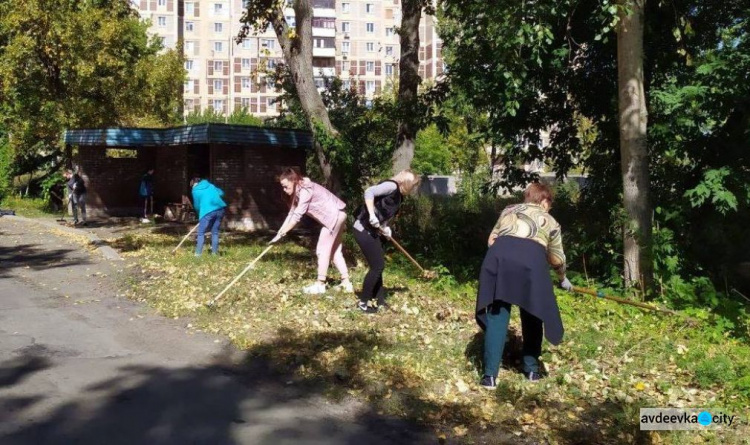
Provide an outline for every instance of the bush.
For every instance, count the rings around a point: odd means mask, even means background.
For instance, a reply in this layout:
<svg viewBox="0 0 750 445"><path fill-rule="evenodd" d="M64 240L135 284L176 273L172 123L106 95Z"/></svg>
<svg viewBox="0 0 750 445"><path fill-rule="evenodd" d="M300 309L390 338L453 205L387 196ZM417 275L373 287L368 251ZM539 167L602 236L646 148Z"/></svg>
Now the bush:
<svg viewBox="0 0 750 445"><path fill-rule="evenodd" d="M13 157L10 145L4 136L0 135L0 201L4 199L11 190L12 166Z"/></svg>

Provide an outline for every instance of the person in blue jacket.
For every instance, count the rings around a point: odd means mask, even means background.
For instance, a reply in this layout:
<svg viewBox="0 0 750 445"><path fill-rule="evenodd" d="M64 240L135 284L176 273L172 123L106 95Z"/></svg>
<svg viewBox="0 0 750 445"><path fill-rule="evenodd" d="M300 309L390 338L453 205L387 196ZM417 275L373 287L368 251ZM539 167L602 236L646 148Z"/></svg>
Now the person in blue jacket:
<svg viewBox="0 0 750 445"><path fill-rule="evenodd" d="M204 236L207 229L211 227L211 250L213 255L218 254L219 234L219 230L225 211L227 205L222 198L224 192L207 180L196 177L191 180L191 184L193 200L193 205L199 218L199 222L196 248L195 255L200 256L203 250Z"/></svg>

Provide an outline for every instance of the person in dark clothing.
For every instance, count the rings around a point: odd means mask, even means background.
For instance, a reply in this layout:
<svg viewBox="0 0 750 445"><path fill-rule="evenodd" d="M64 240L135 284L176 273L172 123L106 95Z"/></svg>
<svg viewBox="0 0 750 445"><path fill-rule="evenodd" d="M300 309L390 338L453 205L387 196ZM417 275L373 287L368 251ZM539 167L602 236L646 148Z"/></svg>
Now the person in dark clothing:
<svg viewBox="0 0 750 445"><path fill-rule="evenodd" d="M385 305L385 294L383 288L383 273L385 265L383 244L386 238L391 238L392 232L388 223L398 212L404 197L412 192L419 184L421 178L410 170L404 170L389 179L367 189L364 194L364 205L360 206L355 214L355 222L353 226L355 240L361 249L368 265L369 269L364 279L358 308L366 313L376 313L379 307Z"/></svg>
<svg viewBox="0 0 750 445"><path fill-rule="evenodd" d="M509 323L511 305L520 306L523 342L523 372L528 380L537 382L540 378L538 358L541 354L543 334L553 344L560 344L564 332L549 273L549 265L556 271L562 288L569 290L573 288L565 273L565 258L560 225L549 213L553 200L550 188L544 184L535 183L528 186L524 194L524 203L509 206L504 209L488 240L489 248L481 267L476 308L476 320L480 327L485 330L484 353L484 375L480 382L481 387L495 389Z"/></svg>
<svg viewBox="0 0 750 445"><path fill-rule="evenodd" d="M142 222L149 222L148 217L148 205L150 200L151 213L153 216L153 199L154 189L153 185L154 181L154 174L155 170L151 167L142 177L139 189L139 194L143 202L143 217Z"/></svg>
<svg viewBox="0 0 750 445"><path fill-rule="evenodd" d="M80 224L85 226L86 222L86 193L87 189L83 178L77 173L75 173L71 170L66 170L64 176L66 179L66 185L68 189L74 220L74 225ZM78 212L79 208L81 213L81 222L78 218Z"/></svg>

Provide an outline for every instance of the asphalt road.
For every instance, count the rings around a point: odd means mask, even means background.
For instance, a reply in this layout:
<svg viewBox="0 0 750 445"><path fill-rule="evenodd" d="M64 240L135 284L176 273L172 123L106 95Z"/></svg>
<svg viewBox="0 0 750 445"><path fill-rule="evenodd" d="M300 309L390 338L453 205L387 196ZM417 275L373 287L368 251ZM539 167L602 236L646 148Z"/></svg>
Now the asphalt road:
<svg viewBox="0 0 750 445"><path fill-rule="evenodd" d="M263 362L248 361L222 339L187 331L187 321L161 318L145 307L117 295L126 278L125 262L111 259L56 230L25 219L0 217L0 444L240 444L319 443L324 444L436 443L435 435L403 421L380 416L364 404L351 400L338 403L327 402L315 389L296 384L271 372Z"/></svg>

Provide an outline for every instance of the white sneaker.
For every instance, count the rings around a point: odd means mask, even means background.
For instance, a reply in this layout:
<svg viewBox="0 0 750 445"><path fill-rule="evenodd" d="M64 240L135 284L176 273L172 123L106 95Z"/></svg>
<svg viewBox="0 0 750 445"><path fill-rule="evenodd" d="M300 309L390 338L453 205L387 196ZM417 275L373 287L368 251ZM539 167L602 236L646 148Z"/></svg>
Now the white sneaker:
<svg viewBox="0 0 750 445"><path fill-rule="evenodd" d="M146 218L142 218L141 221L141 223L148 223L152 222L150 220Z"/></svg>
<svg viewBox="0 0 750 445"><path fill-rule="evenodd" d="M323 283L316 281L316 282L309 286L303 288L303 293L308 294L322 294L326 292L326 285Z"/></svg>
<svg viewBox="0 0 750 445"><path fill-rule="evenodd" d="M354 293L354 290L353 285L351 281L343 282L343 281L338 285L336 287L337 290L349 293Z"/></svg>

